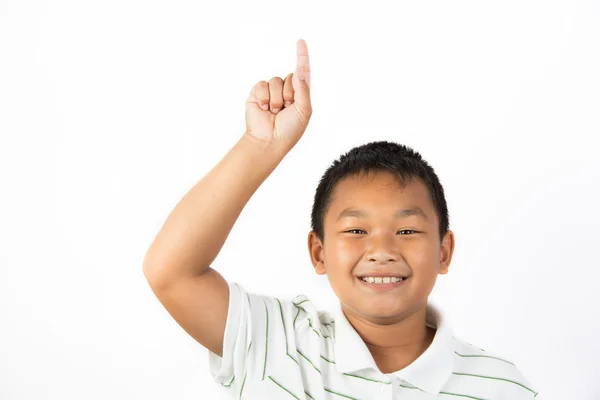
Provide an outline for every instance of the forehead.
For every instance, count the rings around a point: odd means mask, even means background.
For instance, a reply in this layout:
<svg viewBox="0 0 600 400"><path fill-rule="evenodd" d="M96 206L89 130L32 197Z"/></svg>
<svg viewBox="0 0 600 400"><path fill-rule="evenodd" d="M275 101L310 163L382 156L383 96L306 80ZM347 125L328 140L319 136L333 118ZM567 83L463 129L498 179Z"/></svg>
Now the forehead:
<svg viewBox="0 0 600 400"><path fill-rule="evenodd" d="M349 207L375 212L394 212L401 207L420 207L429 217L435 214L434 207L427 186L420 178L414 177L405 181L405 186L401 185L400 178L388 171L378 171L367 174L363 173L359 175L346 177L338 182L334 188L326 217L335 219L340 212Z"/></svg>

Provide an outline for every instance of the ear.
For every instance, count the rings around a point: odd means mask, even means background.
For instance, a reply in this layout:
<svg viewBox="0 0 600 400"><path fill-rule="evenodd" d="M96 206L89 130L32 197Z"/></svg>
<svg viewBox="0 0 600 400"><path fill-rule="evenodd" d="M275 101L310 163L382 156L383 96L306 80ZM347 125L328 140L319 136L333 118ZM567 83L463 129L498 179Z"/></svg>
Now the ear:
<svg viewBox="0 0 600 400"><path fill-rule="evenodd" d="M308 246L310 258L314 268L317 274L322 275L326 274L326 271L324 259L324 251L323 244L316 233L317 232L311 231L308 236Z"/></svg>
<svg viewBox="0 0 600 400"><path fill-rule="evenodd" d="M451 262L455 244L455 240L453 232L449 229L444 236L443 240L441 244L440 253L440 263L439 274L447 274L449 266Z"/></svg>

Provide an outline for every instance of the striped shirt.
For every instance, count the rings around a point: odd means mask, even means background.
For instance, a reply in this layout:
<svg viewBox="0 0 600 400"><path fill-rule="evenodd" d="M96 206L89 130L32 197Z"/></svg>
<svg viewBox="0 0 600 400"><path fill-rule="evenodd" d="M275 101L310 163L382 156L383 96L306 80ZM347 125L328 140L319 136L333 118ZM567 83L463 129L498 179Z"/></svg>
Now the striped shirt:
<svg viewBox="0 0 600 400"><path fill-rule="evenodd" d="M236 283L229 283L230 299L224 337L223 358L209 351L209 369L214 378L233 399L300 399L315 400L372 399L407 400L442 399L452 400L465 399L514 400L539 399L536 392L517 367L507 359L464 342L453 335L447 316L438 305L428 302L426 324L437 329L434 338L427 350L407 367L392 373L381 373L370 352L361 338L346 318L339 303L333 312L318 311L306 296L301 295L287 301L271 297L249 293Z"/></svg>

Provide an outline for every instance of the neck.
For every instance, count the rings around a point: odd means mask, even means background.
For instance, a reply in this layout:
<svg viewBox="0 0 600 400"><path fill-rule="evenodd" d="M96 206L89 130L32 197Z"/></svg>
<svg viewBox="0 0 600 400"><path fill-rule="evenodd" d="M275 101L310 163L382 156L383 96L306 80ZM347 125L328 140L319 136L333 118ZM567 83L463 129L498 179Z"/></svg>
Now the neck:
<svg viewBox="0 0 600 400"><path fill-rule="evenodd" d="M381 372L385 373L397 371L409 365L419 357L432 343L436 330L426 326L426 305L411 314L406 314L384 319L358 315L342 306L347 319L365 343Z"/></svg>

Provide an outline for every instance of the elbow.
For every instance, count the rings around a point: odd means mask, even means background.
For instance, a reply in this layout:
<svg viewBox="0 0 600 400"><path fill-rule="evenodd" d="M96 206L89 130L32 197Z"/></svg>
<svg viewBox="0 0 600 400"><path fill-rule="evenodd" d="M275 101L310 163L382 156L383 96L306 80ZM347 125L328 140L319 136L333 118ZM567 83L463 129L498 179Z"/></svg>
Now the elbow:
<svg viewBox="0 0 600 400"><path fill-rule="evenodd" d="M146 280L150 285L151 287L155 287L161 284L164 280L161 275L163 275L159 272L159 268L156 265L149 262L145 259L143 263L143 274Z"/></svg>

